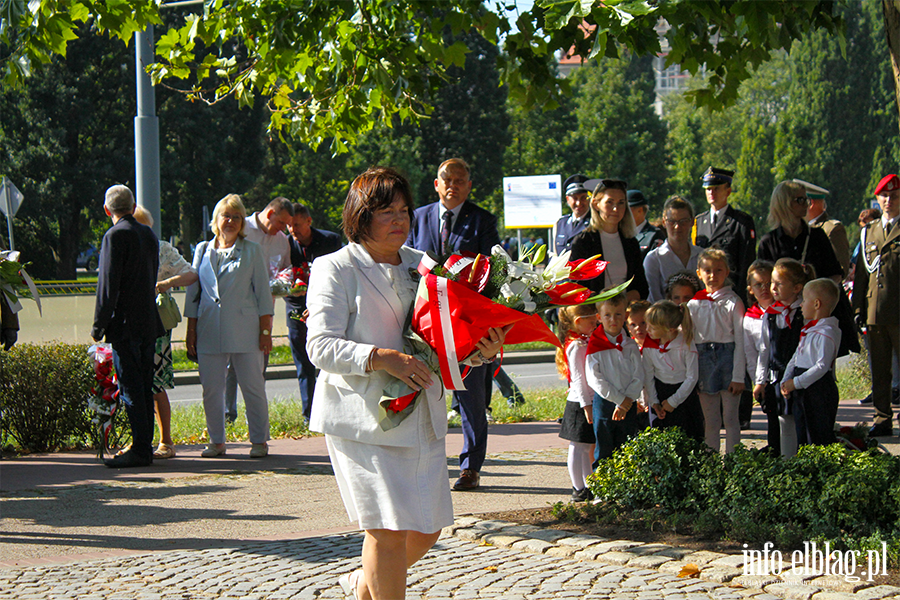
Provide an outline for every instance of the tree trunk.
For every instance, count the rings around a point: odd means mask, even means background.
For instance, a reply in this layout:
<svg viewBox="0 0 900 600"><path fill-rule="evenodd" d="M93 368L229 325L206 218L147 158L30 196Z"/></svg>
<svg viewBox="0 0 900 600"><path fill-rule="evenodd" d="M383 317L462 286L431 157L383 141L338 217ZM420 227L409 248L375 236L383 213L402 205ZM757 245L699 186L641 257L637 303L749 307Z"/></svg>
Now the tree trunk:
<svg viewBox="0 0 900 600"><path fill-rule="evenodd" d="M900 0L882 0L885 29L891 60L894 79L895 91L895 97L897 101L898 114L900 114ZM898 119L898 127L900 127L900 119Z"/></svg>

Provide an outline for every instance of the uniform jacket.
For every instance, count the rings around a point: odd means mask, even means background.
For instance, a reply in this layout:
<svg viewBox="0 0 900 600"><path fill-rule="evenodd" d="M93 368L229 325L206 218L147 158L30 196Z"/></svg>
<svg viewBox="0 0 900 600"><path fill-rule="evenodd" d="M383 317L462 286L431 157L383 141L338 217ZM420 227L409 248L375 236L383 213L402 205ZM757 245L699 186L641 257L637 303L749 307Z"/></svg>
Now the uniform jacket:
<svg viewBox="0 0 900 600"><path fill-rule="evenodd" d="M667 234L665 230L659 227L653 225L646 220L635 236L641 248L642 257L646 257L649 252L658 247L666 240Z"/></svg>
<svg viewBox="0 0 900 600"><path fill-rule="evenodd" d="M853 292L853 313L865 315L867 324L896 328L900 326L900 224L895 224L890 235L886 236L881 219L876 219L867 225L864 231L864 243L857 260ZM878 259L879 267L870 274L866 267L866 261L871 265Z"/></svg>
<svg viewBox="0 0 900 600"><path fill-rule="evenodd" d="M212 243L202 243L196 248L192 265L199 275L199 280L187 288L184 315L189 318L197 318L197 352L205 354L240 353L258 351L260 330L259 323L260 316L273 314L273 301L269 286L269 280L261 246L248 240L239 238L235 243L230 256L215 270L211 258L215 251Z"/></svg>
<svg viewBox="0 0 900 600"><path fill-rule="evenodd" d="M321 370L316 385L310 424L312 430L360 442L380 445L412 447L420 444L415 419L409 417L392 429L384 432L379 425L379 399L391 376L383 370L366 373L366 364L373 347L403 350L402 333L409 307L402 305L381 265L377 264L361 244L350 243L339 251L319 258L311 275L308 298L309 316L308 320L307 351L312 363ZM432 428L439 439L446 435L447 425L443 386L436 375L423 400L429 402ZM415 270L423 254L411 248L401 247L400 254L403 267Z"/></svg>
<svg viewBox="0 0 900 600"><path fill-rule="evenodd" d="M747 286L746 279L746 274L749 267L756 258L756 231L753 219L746 213L727 205L724 214L724 218L718 222L713 231L709 210L705 211L697 216L695 220L695 244L701 248L716 247L724 250L730 261L731 272L730 277L734 284L733 289L743 298Z"/></svg>
<svg viewBox="0 0 900 600"><path fill-rule="evenodd" d="M98 267L98 279L94 320L91 334L93 339L100 339L105 335L107 342L113 343L128 339L155 339L164 333L155 302L157 275L159 264L159 246L157 238L151 229L137 222L131 214L119 219L105 234L101 246Z"/></svg>
<svg viewBox="0 0 900 600"><path fill-rule="evenodd" d="M810 227L822 229L826 234L834 250L836 256L843 270L843 278L848 277L850 266L850 252L849 243L844 225L839 220L833 219L829 219L827 212L823 212L814 222L809 223Z"/></svg>
<svg viewBox="0 0 900 600"><path fill-rule="evenodd" d="M576 236L586 228L590 221L590 210L583 217L572 222L572 214L561 217L557 222L554 228L554 249L556 254L560 255L567 250L571 249L572 242Z"/></svg>
<svg viewBox="0 0 900 600"><path fill-rule="evenodd" d="M449 241L451 248L456 251L469 251L489 256L494 245L500 244L496 217L486 210L466 200L454 222ZM441 255L440 232L441 221L440 214L440 202L435 202L416 209L406 245L422 251L432 251Z"/></svg>

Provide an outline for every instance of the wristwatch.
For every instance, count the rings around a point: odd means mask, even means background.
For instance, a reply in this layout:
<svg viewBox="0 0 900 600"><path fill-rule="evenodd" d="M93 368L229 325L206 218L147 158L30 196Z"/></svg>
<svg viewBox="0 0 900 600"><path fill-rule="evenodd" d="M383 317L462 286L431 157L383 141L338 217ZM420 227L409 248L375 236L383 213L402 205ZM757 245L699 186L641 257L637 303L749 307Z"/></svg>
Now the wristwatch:
<svg viewBox="0 0 900 600"><path fill-rule="evenodd" d="M260 333L262 335L271 335L271 331L267 329L263 329Z"/></svg>

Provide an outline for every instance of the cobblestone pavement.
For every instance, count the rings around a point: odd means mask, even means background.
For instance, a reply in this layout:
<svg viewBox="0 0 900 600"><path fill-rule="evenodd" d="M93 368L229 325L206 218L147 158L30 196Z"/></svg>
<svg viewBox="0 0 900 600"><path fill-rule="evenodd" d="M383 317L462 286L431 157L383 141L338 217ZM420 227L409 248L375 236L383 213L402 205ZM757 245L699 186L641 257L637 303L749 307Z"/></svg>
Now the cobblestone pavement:
<svg viewBox="0 0 900 600"><path fill-rule="evenodd" d="M407 599L475 599L534 600L573 598L619 600L782 600L895 600L900 598L900 587L881 586L837 591L823 586L823 582L765 578L740 580L741 557L671 548L665 545L615 541L463 516L447 530L427 556L410 570ZM251 543L232 548L168 551L118 558L80 561L59 565L0 570L0 600L187 600L237 598L248 600L324 599L344 597L337 583L338 577L359 567L362 534L355 533L302 539ZM700 578L682 578L676 574L690 561L701 567Z"/></svg>

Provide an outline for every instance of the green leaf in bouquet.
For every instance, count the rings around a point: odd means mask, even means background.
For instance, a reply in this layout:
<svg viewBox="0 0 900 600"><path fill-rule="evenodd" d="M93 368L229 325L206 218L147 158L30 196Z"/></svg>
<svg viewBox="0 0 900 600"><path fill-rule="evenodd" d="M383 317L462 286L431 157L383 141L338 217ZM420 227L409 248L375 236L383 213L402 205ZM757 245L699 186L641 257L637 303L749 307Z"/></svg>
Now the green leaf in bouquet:
<svg viewBox="0 0 900 600"><path fill-rule="evenodd" d="M625 282L591 297L580 304L595 304L604 301L621 293L625 293L633 278L631 278Z"/></svg>

